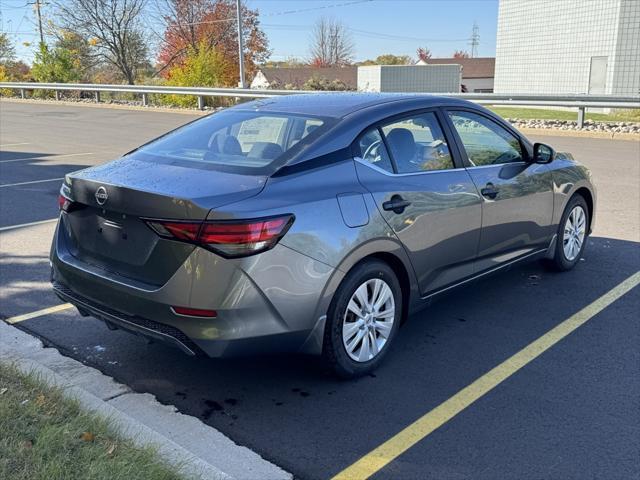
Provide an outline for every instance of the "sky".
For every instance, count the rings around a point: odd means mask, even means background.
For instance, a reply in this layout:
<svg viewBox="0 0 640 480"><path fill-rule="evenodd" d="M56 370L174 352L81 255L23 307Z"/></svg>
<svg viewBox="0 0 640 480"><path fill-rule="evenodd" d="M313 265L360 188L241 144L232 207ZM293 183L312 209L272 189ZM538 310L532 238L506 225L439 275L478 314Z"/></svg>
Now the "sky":
<svg viewBox="0 0 640 480"><path fill-rule="evenodd" d="M259 10L262 27L268 37L273 60L283 60L290 56L308 60L310 33L316 20L324 16L339 20L348 28L354 42L356 61L371 59L386 53L415 57L417 47L428 47L435 57L449 57L457 50L470 50L469 42L474 22L478 24L480 39L477 56L495 56L498 0L242 0L248 7ZM0 0L0 30L9 33L15 43L18 56L29 63L33 58L33 47L24 47L23 42L37 43L37 24L31 0ZM44 0L43 14L45 18L52 13L53 5Z"/></svg>

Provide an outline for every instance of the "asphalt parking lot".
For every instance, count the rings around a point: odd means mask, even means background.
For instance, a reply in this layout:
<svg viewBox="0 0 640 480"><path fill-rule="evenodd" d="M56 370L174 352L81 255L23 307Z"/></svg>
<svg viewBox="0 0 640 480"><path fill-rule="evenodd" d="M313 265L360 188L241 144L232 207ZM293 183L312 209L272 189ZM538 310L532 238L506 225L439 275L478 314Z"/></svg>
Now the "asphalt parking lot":
<svg viewBox="0 0 640 480"><path fill-rule="evenodd" d="M640 141L531 136L575 156L592 170L599 194L595 229L583 259L574 271L562 274L546 272L538 263L525 264L446 295L406 322L384 365L373 375L351 382L340 382L325 373L312 358L285 356L220 360L187 357L177 350L117 331L111 332L100 321L81 317L71 308L14 323L68 355L97 368L137 391L153 393L161 402L175 405L180 411L195 416L302 479L326 479L338 474L478 379L640 271ZM640 478L640 290L638 286L595 313L588 321L428 434L421 433L409 449L401 449L372 476L376 479L494 479L498 478L529 479ZM46 104L1 102L0 107L0 319L10 319L61 304L49 288L48 252L57 214L57 195L63 175L70 171L105 162L170 129L194 119L195 115Z"/></svg>

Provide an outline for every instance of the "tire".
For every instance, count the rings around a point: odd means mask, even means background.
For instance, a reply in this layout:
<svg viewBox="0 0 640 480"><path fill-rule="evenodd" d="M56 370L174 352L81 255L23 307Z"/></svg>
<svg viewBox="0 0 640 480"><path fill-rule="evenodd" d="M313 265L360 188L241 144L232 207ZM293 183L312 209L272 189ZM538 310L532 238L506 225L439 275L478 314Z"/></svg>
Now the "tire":
<svg viewBox="0 0 640 480"><path fill-rule="evenodd" d="M580 195L576 193L569 201L564 211L558 227L555 249L553 258L546 262L548 266L557 271L567 271L573 269L580 260L585 248L588 238L588 228L590 220L588 206L584 198ZM573 221L577 218L583 220L577 222L579 231L575 234L579 237L579 232L582 231L582 240L578 246L574 242L574 248L572 252L570 248L564 248L572 241L565 236L565 227L571 230L572 226L570 219L572 212L582 209L583 216L572 217Z"/></svg>
<svg viewBox="0 0 640 480"><path fill-rule="evenodd" d="M356 265L347 275L337 290L330 306L325 327L323 347L323 362L338 376L345 379L358 377L371 372L381 363L395 337L401 320L402 304L402 293L400 284L393 270L385 262L371 259ZM365 304L363 309L362 300L366 293ZM383 302L376 310L375 304ZM355 310L359 311L361 315L356 315ZM347 338L343 340L343 333ZM350 352L347 345L351 346Z"/></svg>

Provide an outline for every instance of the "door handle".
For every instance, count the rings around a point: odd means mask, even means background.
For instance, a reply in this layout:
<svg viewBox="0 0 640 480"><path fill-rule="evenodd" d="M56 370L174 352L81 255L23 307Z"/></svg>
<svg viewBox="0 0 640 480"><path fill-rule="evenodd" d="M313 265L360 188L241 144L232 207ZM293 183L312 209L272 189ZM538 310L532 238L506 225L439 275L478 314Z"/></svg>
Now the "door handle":
<svg viewBox="0 0 640 480"><path fill-rule="evenodd" d="M392 196L390 200L383 203L382 206L385 211L392 211L397 214L401 214L407 206L411 205L411 202L404 200L401 196L396 194Z"/></svg>
<svg viewBox="0 0 640 480"><path fill-rule="evenodd" d="M491 199L495 199L499 192L498 188L496 188L494 184L490 183L487 183L485 187L481 189L481 194L485 197Z"/></svg>

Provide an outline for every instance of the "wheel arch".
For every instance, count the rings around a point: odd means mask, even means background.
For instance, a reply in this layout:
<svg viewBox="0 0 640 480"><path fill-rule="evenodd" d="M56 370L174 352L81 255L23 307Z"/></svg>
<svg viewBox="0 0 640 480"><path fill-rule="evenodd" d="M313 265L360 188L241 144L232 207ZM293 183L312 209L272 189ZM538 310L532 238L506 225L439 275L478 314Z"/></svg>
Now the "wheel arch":
<svg viewBox="0 0 640 480"><path fill-rule="evenodd" d="M588 210L588 217L589 225L588 232L591 233L592 229L593 216L594 210L594 200L593 195L587 187L583 186L576 190L570 198L574 196L578 195L582 196L587 204Z"/></svg>
<svg viewBox="0 0 640 480"><path fill-rule="evenodd" d="M395 254L388 252L375 252L363 258L352 267L353 268L366 261L373 260L378 260L383 262L389 266L392 269L400 283L402 298L402 304L401 323L404 323L408 317L411 298L411 284L409 274L404 263Z"/></svg>

